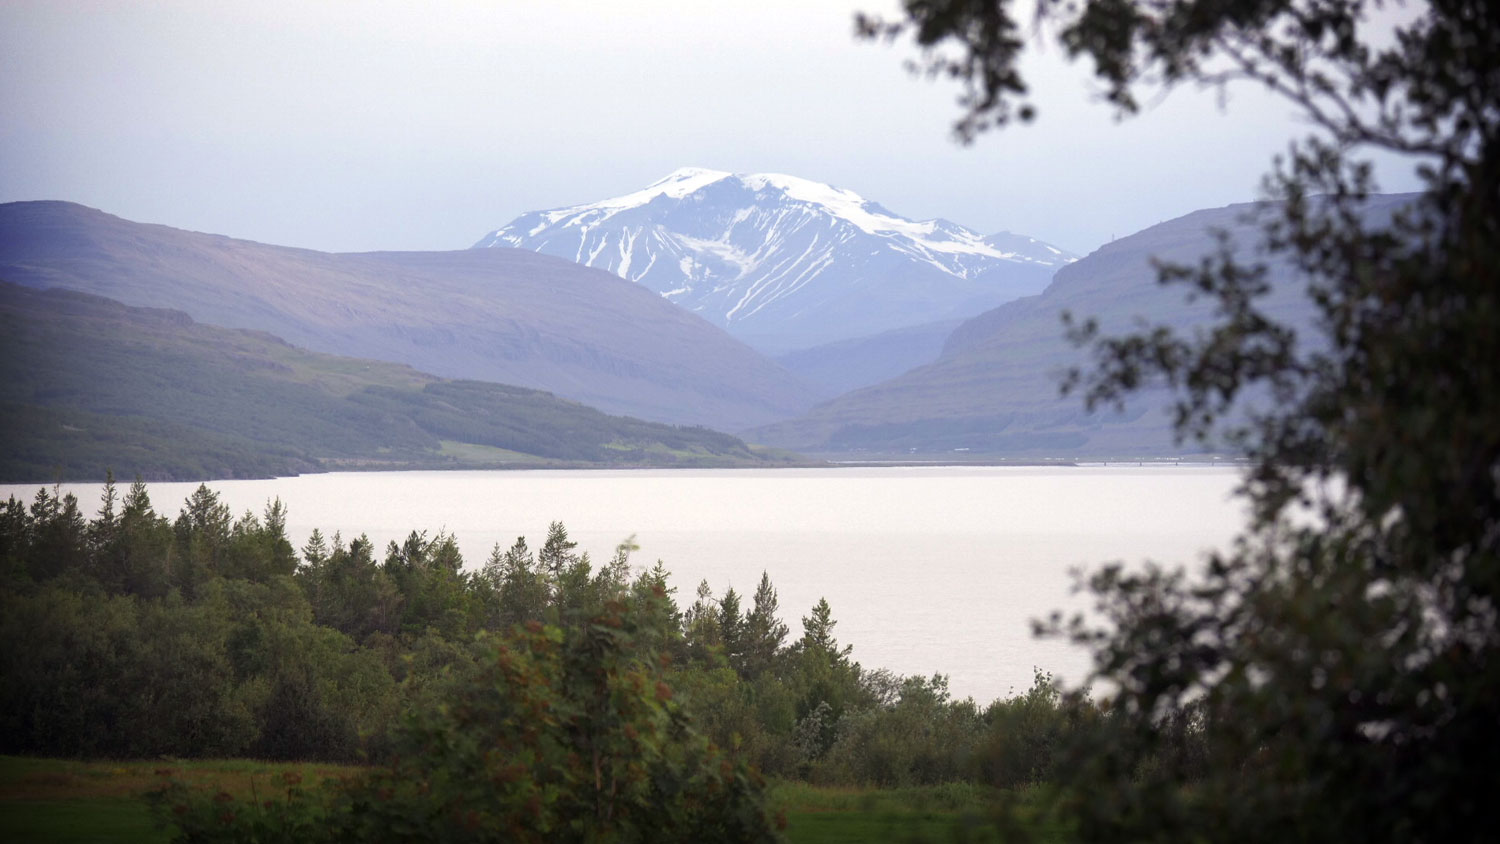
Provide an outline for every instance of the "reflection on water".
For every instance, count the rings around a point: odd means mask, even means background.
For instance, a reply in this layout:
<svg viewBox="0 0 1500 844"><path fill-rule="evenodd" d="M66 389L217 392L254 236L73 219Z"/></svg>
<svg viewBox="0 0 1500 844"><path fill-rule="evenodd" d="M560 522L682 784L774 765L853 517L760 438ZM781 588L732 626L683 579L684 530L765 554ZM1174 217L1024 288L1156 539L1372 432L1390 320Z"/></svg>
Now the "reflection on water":
<svg viewBox="0 0 1500 844"><path fill-rule="evenodd" d="M380 549L414 529L455 533L469 566L479 566L495 543L507 546L522 534L536 547L553 519L564 522L581 547L601 561L632 534L640 548L634 559L642 567L661 559L672 573L679 603L688 604L700 579L707 579L717 595L730 586L751 593L764 569L778 588L783 618L797 635L801 618L822 595L833 607L837 636L866 667L885 667L904 674L946 672L956 696L972 695L983 701L1028 687L1034 666L1077 681L1088 669L1088 656L1062 643L1031 639L1029 620L1058 608L1083 606L1070 592L1073 567L1113 560L1195 562L1202 550L1226 543L1244 519L1241 506L1229 497L1238 475L1226 468L1152 467L1145 468L887 467L838 469L340 473L255 481L211 482L234 512L260 511L276 496L289 506L288 533L299 548L314 527L349 538L366 533ZM149 486L157 510L173 518L196 483L160 483ZM100 484L66 484L89 514L96 509ZM30 498L36 485L0 486L0 494Z"/></svg>

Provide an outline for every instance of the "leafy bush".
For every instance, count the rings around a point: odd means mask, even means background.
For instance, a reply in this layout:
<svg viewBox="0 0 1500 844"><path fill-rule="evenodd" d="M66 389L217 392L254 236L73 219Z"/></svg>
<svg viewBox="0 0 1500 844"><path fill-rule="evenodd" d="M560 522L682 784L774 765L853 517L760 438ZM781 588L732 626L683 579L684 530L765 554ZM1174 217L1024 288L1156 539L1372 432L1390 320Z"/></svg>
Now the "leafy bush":
<svg viewBox="0 0 1500 844"><path fill-rule="evenodd" d="M255 804L228 795L198 796L177 785L159 801L166 819L178 825L180 841L253 841L295 834L305 840L410 842L463 841L627 842L776 841L779 837L764 807L763 781L743 763L696 732L664 676L664 663L655 647L657 609L612 600L596 610L570 619L566 629L534 621L506 636L481 642L479 669L456 683L454 694L412 714L397 736L394 758L386 768L313 799L292 790L286 799Z"/></svg>
<svg viewBox="0 0 1500 844"><path fill-rule="evenodd" d="M1051 674L1035 671L1033 686L1021 695L993 703L984 714L987 725L985 736L975 758L976 776L979 781L1004 788L1015 788L1050 780L1060 760L1065 743L1081 729L1092 728L1108 729L1086 704L1068 706Z"/></svg>
<svg viewBox="0 0 1500 844"><path fill-rule="evenodd" d="M819 781L899 787L945 783L966 778L971 767L970 760L981 737L982 720L972 700L950 701L945 677L936 674L930 679L919 677L903 678L895 704L875 707L845 716L838 724L836 740L814 772Z"/></svg>

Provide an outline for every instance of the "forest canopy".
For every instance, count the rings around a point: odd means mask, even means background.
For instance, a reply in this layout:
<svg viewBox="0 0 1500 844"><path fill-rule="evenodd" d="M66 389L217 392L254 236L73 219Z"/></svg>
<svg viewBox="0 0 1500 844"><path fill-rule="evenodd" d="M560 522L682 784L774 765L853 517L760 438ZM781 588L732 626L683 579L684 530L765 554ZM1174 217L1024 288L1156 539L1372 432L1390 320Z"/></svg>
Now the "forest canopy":
<svg viewBox="0 0 1500 844"><path fill-rule="evenodd" d="M840 785L904 787L958 783L1023 787L1052 777L1060 736L1098 720L1064 717L1055 685L1043 674L1026 694L985 705L951 698L945 676L902 676L861 666L838 636L832 607L820 599L791 631L768 573L749 595L701 584L685 606L661 563L649 569L632 564L626 546L598 565L554 522L535 548L524 537L467 567L452 534L413 532L379 552L367 538L313 533L298 551L286 534L286 509L278 502L236 517L206 485L185 499L175 519L158 513L144 483L135 482L122 494L111 482L91 518L72 495L41 488L29 504L10 498L0 514L0 753L91 758L249 758L365 763L369 773L347 787L293 791L292 804L224 806L182 787L162 795L178 828L222 830L229 811L246 837L273 828L302 840L389 840L381 832L421 816L410 841L483 830L525 840L624 840L766 840L776 832L762 800L766 776Z"/></svg>

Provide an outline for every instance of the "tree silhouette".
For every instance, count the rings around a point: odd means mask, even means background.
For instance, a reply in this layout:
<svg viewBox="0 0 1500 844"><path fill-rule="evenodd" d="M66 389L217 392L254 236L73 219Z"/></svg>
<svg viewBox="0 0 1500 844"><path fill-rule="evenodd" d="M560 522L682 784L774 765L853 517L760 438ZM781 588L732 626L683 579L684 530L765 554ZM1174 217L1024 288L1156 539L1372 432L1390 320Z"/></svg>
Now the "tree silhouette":
<svg viewBox="0 0 1500 844"><path fill-rule="evenodd" d="M1486 751L1500 742L1500 413L1500 223L1500 10L1490 1L1439 0L1405 10L1371 0L1040 0L1036 14L1073 58L1087 57L1119 114L1135 114L1142 95L1187 83L1264 85L1294 105L1314 128L1268 176L1263 247L1304 274L1319 318L1310 338L1268 318L1256 306L1268 288L1264 266L1242 261L1229 243L1195 267L1163 267L1161 275L1216 305L1220 321L1191 337L1163 326L1125 337L1103 337L1088 320L1072 324L1072 336L1093 349L1094 365L1070 379L1090 406L1116 402L1149 381L1173 386L1179 437L1224 437L1251 458L1243 491L1255 513L1240 540L1199 573L1107 567L1089 579L1105 624L1055 620L1050 627L1094 646L1097 676L1114 689L1104 701L1113 729L1092 731L1059 769L1065 785L1059 805L1087 839L1338 840L1471 840L1485 833L1488 803L1500 787ZM869 38L910 37L925 50L918 67L962 82L960 139L1037 115L1017 63L1027 45L1012 2L909 0L895 22L862 15L858 25ZM1368 211L1372 151L1406 156L1424 181L1421 195L1386 219ZM1272 399L1245 406L1246 394Z"/></svg>

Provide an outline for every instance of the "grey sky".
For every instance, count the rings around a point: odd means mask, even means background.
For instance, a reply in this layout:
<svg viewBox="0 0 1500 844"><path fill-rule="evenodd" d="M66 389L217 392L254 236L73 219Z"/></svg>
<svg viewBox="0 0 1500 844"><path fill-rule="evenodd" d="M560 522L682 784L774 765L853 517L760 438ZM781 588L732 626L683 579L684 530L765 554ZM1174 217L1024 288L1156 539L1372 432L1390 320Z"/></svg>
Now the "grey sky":
<svg viewBox="0 0 1500 844"><path fill-rule="evenodd" d="M1141 117L1116 125L1107 107L1092 101L1081 68L1063 64L1054 45L1034 63L1041 121L960 147L950 139L955 87L911 78L901 67L911 49L855 43L852 10L881 8L889 3L803 0L464 2L97 2L0 0L0 201L66 198L132 219L288 245L334 250L463 248L524 211L578 203L632 191L682 165L745 172L783 172L847 187L907 218L941 216L982 231L1013 230L1081 251L1191 210L1252 199L1273 155L1305 131L1286 106L1254 90L1233 91L1225 111L1210 92L1179 91ZM1383 189L1414 190L1410 173L1392 166L1381 173Z"/></svg>

